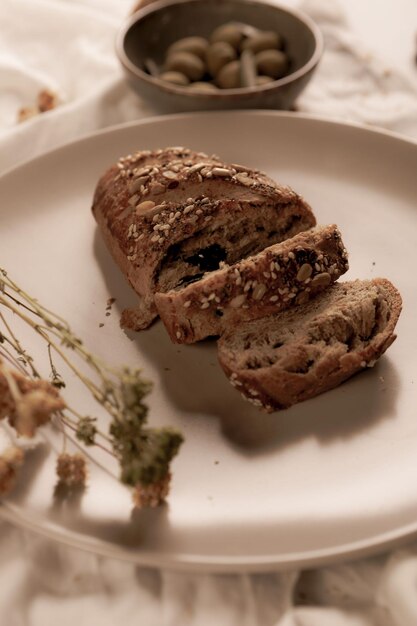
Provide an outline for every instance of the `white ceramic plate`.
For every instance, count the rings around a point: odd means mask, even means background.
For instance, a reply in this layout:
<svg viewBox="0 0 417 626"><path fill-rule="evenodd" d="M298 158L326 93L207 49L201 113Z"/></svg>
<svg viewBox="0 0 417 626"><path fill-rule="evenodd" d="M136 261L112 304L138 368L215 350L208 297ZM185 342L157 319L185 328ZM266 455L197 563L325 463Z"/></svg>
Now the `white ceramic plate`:
<svg viewBox="0 0 417 626"><path fill-rule="evenodd" d="M400 541L417 530L417 427L416 416L417 334L415 330L417 237L417 145L387 133L288 114L259 112L184 115L157 119L104 131L45 155L6 174L0 181L1 264L39 299L64 316L93 349L112 363L140 364L156 384L151 403L151 422L179 426L187 440L174 464L174 477L168 505L156 511L131 513L130 494L115 480L113 467L93 466L87 494L70 505L53 500L55 435L28 455L26 468L13 494L1 506L1 513L10 520L70 544L150 565L218 570L253 570L311 565L370 552ZM361 374L334 391L280 413L265 416L243 401L228 383L216 363L215 348L208 343L181 348L170 343L160 324L130 339L118 328L119 311L136 300L105 249L89 210L97 178L118 156L140 149L169 146L184 145L262 169L278 180L291 185L310 202L320 223L338 223L351 256L348 278L386 276L399 287L405 303L398 327L398 339L374 369ZM111 317L104 316L109 296L117 298Z"/></svg>

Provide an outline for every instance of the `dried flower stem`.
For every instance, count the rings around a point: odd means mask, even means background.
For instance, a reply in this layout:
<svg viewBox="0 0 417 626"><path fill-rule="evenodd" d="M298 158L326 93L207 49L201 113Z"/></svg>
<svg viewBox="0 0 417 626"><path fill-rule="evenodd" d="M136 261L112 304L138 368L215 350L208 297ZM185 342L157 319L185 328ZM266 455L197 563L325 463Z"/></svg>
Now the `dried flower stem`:
<svg viewBox="0 0 417 626"><path fill-rule="evenodd" d="M108 366L89 351L72 331L69 325L65 320L42 305L13 282L4 270L0 269L0 304L17 316L46 342L51 374L52 385L61 389L66 386L53 361L53 354L58 355L66 365L83 384L94 398L106 411L110 418L109 435L97 429L95 418L83 415L72 407L61 405L56 414L63 431L68 428L76 433L77 438L87 446L94 445L117 458L121 468L121 481L135 488L135 493L154 494L150 497L136 498L136 502L148 503L153 506L161 501L167 493L170 475L169 465L182 443L182 435L169 428L151 428L146 424L148 409L143 401L152 388L149 382L143 380L140 371L125 367L118 369ZM7 355L8 360L17 366L21 374L38 379L44 393L48 392L32 359L23 348L1 311L0 319L7 333L0 333L1 353ZM47 420L38 407L35 411L25 397L19 399L19 387L10 375L6 380L17 411L19 400L25 411L25 423L21 420L21 426L25 433L32 433L34 425L43 423ZM49 396L40 398L33 392L30 398L43 399L43 410L53 411L57 404L57 391L50 386ZM91 369L100 384L92 380L68 355L68 351ZM35 420L27 422L28 411L33 413ZM5 372L0 358L0 375Z"/></svg>

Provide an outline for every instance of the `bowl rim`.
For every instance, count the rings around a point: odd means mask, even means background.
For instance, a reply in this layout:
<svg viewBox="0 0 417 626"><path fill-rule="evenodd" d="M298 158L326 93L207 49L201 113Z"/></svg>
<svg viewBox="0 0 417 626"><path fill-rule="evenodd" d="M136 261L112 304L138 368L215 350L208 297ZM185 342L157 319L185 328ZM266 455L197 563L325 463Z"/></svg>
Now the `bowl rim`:
<svg viewBox="0 0 417 626"><path fill-rule="evenodd" d="M313 53L307 62L297 70L279 79L265 85L247 88L223 89L211 93L194 91L190 91L185 87L173 85L161 81L147 73L130 60L125 50L125 40L130 28L150 14L162 10L168 6L201 2L201 0L157 0L135 12L120 28L115 41L116 53L123 67L133 75L163 92L168 94L185 96L203 100L219 100L225 97L236 99L246 96L262 93L272 92L280 87L293 82L307 74L316 67L322 56L324 48L323 36L317 24L306 14L302 11L284 6L272 0L239 0L243 3L254 5L265 5L289 14L296 18L308 28L313 36L315 46Z"/></svg>

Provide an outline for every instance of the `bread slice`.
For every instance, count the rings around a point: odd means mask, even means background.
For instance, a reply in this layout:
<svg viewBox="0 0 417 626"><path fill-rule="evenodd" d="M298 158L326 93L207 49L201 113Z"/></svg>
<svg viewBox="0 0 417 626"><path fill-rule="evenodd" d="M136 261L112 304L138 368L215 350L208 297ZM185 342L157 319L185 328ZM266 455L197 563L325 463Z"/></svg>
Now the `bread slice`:
<svg viewBox="0 0 417 626"><path fill-rule="evenodd" d="M315 219L310 207L301 197L288 187L279 185L260 172L243 166L226 164L217 157L179 147L150 151L144 151L122 158L101 177L95 191L92 209L107 246L128 281L140 298L137 309L124 312L121 325L137 330L147 327L157 315L154 299L154 292L165 292L199 278L207 271L216 270L222 261L231 264L315 225Z"/></svg>
<svg viewBox="0 0 417 626"><path fill-rule="evenodd" d="M336 225L316 227L265 249L257 254L234 264L204 275L200 280L184 287L155 295L155 304L172 341L179 343L192 343L210 336L219 336L227 328L235 328L242 321L263 317L287 308L294 303L304 302L337 280L348 268L347 253Z"/></svg>
<svg viewBox="0 0 417 626"><path fill-rule="evenodd" d="M259 320L246 323L222 336L218 343L218 353L220 362L231 383L251 402L268 412L283 409L333 388L364 368L371 367L395 339L394 330L402 308L401 295L387 279L379 278L371 281L355 281L335 284L307 303L292 308L282 313Z"/></svg>

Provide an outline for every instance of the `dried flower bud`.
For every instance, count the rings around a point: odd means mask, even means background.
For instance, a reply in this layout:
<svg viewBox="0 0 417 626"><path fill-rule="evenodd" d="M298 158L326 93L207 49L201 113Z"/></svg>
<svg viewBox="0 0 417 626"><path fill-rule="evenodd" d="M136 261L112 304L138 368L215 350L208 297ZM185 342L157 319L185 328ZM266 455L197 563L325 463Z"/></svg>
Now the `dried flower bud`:
<svg viewBox="0 0 417 626"><path fill-rule="evenodd" d="M0 361L0 419L8 417L10 423L21 436L33 437L38 426L42 425L50 420L52 414L65 408L65 403L53 385L43 380L31 380L18 372L7 371Z"/></svg>
<svg viewBox="0 0 417 626"><path fill-rule="evenodd" d="M154 508L163 503L168 495L170 486L171 474L167 473L163 478L156 483L153 483L145 486L140 484L136 485L133 492L133 499L135 507L140 508L150 507Z"/></svg>
<svg viewBox="0 0 417 626"><path fill-rule="evenodd" d="M83 442L86 446L94 445L97 432L97 429L95 425L96 419L86 416L79 419L76 434L77 439Z"/></svg>
<svg viewBox="0 0 417 626"><path fill-rule="evenodd" d="M23 461L24 455L23 451L19 448L15 447L7 448L0 457L0 495L4 495L10 492L14 484L17 474L18 469L21 465Z"/></svg>
<svg viewBox="0 0 417 626"><path fill-rule="evenodd" d="M56 472L60 483L70 487L82 486L85 485L87 477L87 469L85 457L78 453L72 455L67 453L61 453L58 457L57 461Z"/></svg>
<svg viewBox="0 0 417 626"><path fill-rule="evenodd" d="M15 406L14 414L10 421L18 434L29 438L33 437L38 427L49 421L51 414L64 406L56 398L52 397L44 390L38 388L23 395L16 401Z"/></svg>

